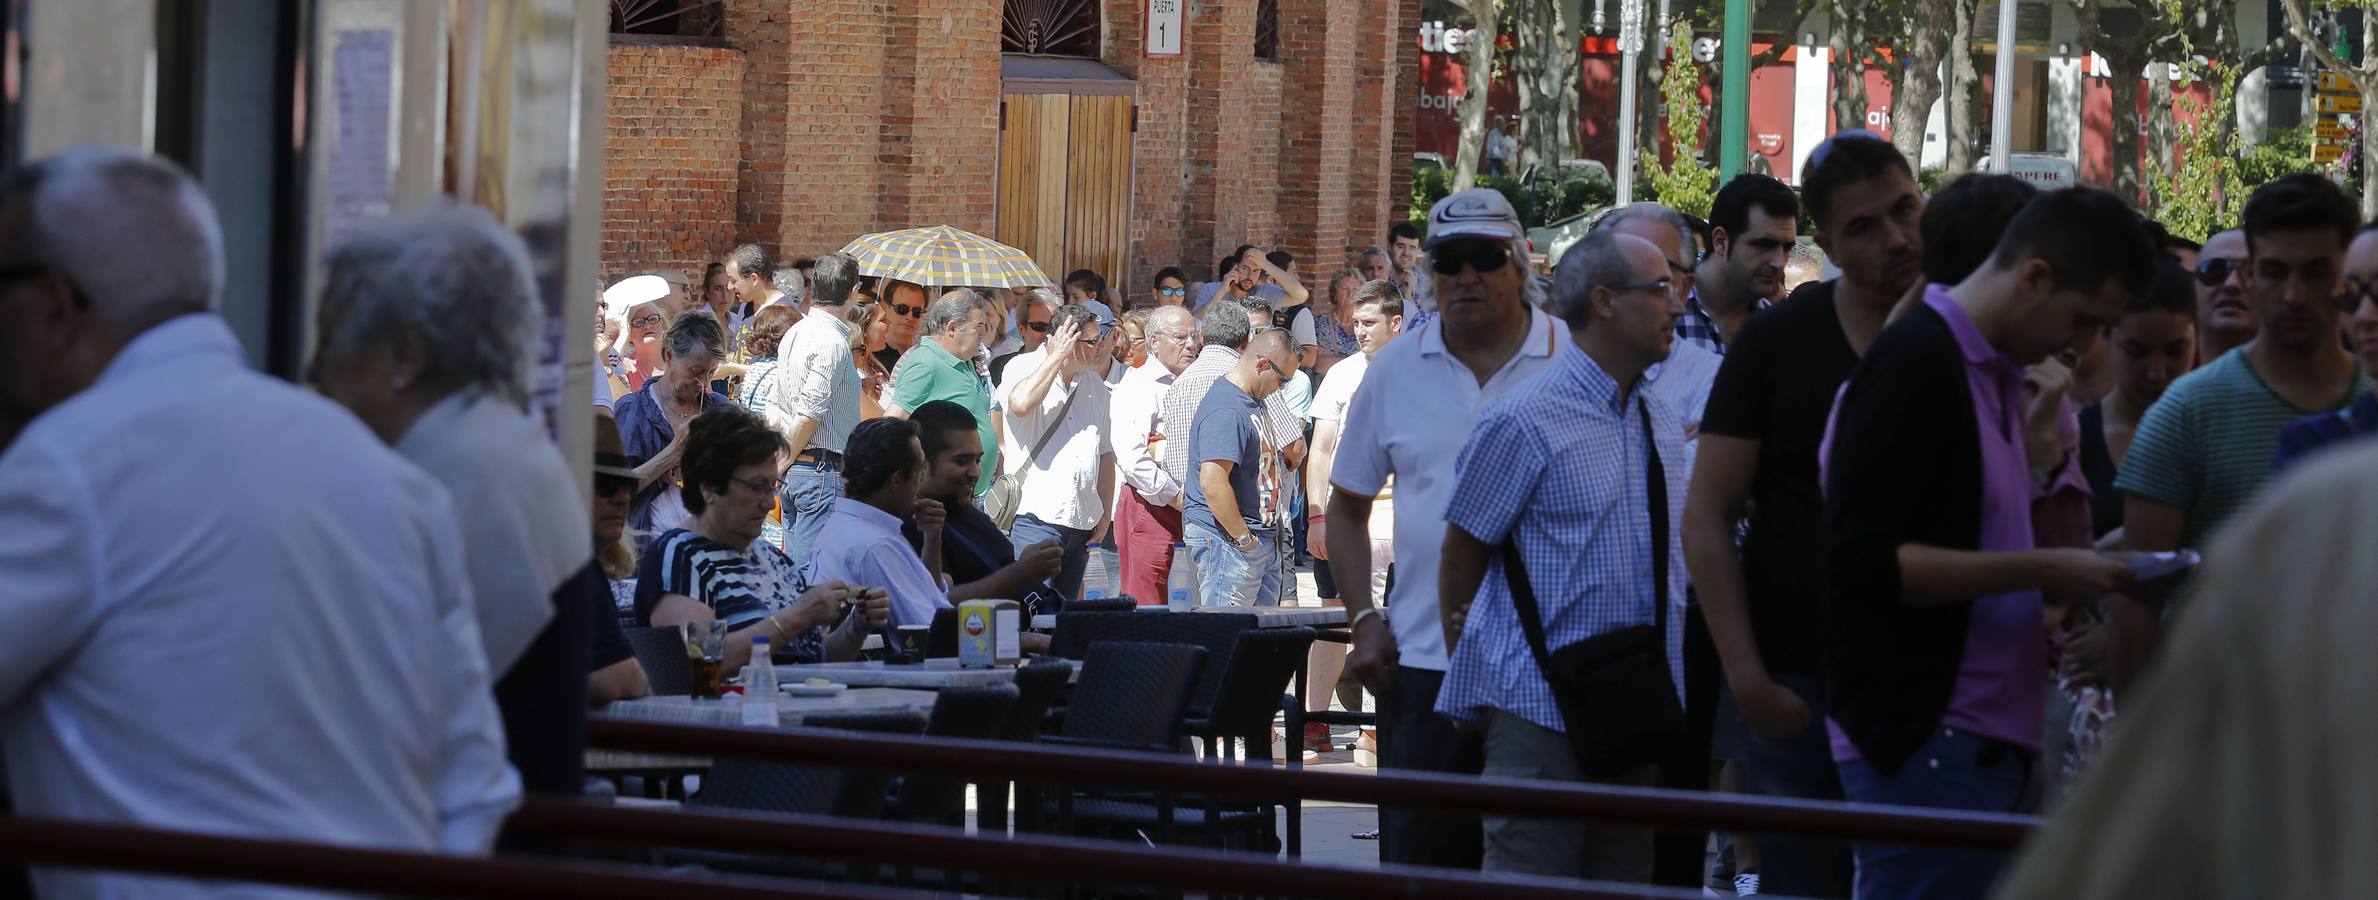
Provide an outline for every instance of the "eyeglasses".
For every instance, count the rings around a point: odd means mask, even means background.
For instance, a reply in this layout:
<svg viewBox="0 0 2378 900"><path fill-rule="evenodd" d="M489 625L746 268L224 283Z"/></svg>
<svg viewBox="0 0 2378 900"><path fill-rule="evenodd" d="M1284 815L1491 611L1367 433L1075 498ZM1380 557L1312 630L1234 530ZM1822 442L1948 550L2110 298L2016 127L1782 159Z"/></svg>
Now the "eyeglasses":
<svg viewBox="0 0 2378 900"><path fill-rule="evenodd" d="M1622 293L1632 291L1654 291L1665 294L1673 293L1673 283L1671 279L1663 277L1649 281L1608 285L1608 289L1615 293Z"/></svg>
<svg viewBox="0 0 2378 900"><path fill-rule="evenodd" d="M887 307L893 314L904 317L914 317L921 316L926 307L918 306L914 307L897 303L892 303Z"/></svg>
<svg viewBox="0 0 2378 900"><path fill-rule="evenodd" d="M2225 283L2243 267L2244 260L2222 257L2207 257L2201 259L2195 274L2196 281L2205 288L2217 287Z"/></svg>
<svg viewBox="0 0 2378 900"><path fill-rule="evenodd" d="M2338 310L2349 315L2357 312L2365 299L2378 302L2378 281L2366 281L2349 275L2341 277L2337 291L2332 297L2332 301Z"/></svg>
<svg viewBox="0 0 2378 900"><path fill-rule="evenodd" d="M1813 172L1823 166L1831 151L1839 142L1852 140L1873 141L1884 141L1881 136L1870 130L1859 128L1854 128L1840 131L1819 144L1810 154L1807 160L1805 171Z"/></svg>
<svg viewBox="0 0 2378 900"><path fill-rule="evenodd" d="M735 476L729 476L729 480L759 493L772 496L780 492L786 481L782 476L766 481Z"/></svg>
<svg viewBox="0 0 2378 900"><path fill-rule="evenodd" d="M1032 331L1045 334L1051 331L1051 323L1047 322L1031 321L1021 323L1022 327Z"/></svg>
<svg viewBox="0 0 2378 900"><path fill-rule="evenodd" d="M666 318L664 314L656 313L631 319L629 323L632 327L641 328L650 325L658 325L664 322Z"/></svg>
<svg viewBox="0 0 2378 900"><path fill-rule="evenodd" d="M1466 265L1474 272L1483 273L1498 271L1508 264L1510 255L1507 247L1499 243L1488 241L1449 242L1431 253L1431 268L1441 276L1458 276ZM1472 249L1467 253L1461 252L1460 248L1467 243Z"/></svg>
<svg viewBox="0 0 2378 900"><path fill-rule="evenodd" d="M1157 288L1157 294L1161 296L1172 297L1176 297L1185 296L1185 288L1179 287L1170 287L1168 288Z"/></svg>

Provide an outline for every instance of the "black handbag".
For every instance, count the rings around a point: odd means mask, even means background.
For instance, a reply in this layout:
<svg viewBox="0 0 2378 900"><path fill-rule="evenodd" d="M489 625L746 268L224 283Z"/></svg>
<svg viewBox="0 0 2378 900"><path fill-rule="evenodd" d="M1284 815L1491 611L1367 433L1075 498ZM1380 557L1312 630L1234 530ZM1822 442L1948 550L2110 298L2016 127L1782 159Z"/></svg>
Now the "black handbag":
<svg viewBox="0 0 2378 900"><path fill-rule="evenodd" d="M1587 775L1607 775L1662 760L1682 734L1685 716L1672 679L1666 653L1668 545L1667 497L1664 471L1652 433L1647 409L1641 416L1647 445L1647 488L1653 540L1655 623L1614 629L1551 652L1540 610L1515 541L1507 539L1499 549L1514 604L1534 658L1548 679L1578 765Z"/></svg>

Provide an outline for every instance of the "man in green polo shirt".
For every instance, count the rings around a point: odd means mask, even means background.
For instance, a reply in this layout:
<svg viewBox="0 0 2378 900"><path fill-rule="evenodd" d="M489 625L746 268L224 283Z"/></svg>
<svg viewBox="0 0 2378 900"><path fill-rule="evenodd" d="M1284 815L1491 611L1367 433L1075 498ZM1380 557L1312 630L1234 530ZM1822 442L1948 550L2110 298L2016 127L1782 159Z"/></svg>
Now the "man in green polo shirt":
<svg viewBox="0 0 2378 900"><path fill-rule="evenodd" d="M921 325L929 339L918 341L900 363L885 414L905 420L911 411L933 400L952 401L974 414L984 450L976 491L978 496L987 490L998 465L998 440L993 423L990 388L974 362L987 334L987 301L971 290L952 290L931 304Z"/></svg>
<svg viewBox="0 0 2378 900"><path fill-rule="evenodd" d="M2372 387L2339 339L2340 310L2334 305L2347 248L2359 224L2356 204L2332 183L2316 175L2295 175L2273 181L2254 192L2242 213L2248 256L2241 279L2247 301L2262 325L2255 339L2177 380L2143 417L2114 484L2126 497L2124 545L2130 550L2155 551L2203 547L2227 519L2253 501L2270 482L2280 429L2313 413L2346 408ZM2162 615L2156 604L2120 597L2113 607L2119 649L2114 667L2117 690L2147 660Z"/></svg>

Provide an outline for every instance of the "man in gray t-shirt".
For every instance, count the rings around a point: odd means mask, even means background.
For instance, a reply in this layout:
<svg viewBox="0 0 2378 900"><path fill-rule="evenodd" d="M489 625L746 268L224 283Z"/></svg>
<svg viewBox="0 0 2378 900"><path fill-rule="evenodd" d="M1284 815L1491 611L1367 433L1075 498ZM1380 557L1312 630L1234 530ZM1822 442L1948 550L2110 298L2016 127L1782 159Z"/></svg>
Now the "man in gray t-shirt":
<svg viewBox="0 0 2378 900"><path fill-rule="evenodd" d="M1200 580L1200 594L1206 605L1277 606L1281 572L1277 558L1277 536L1284 521L1285 475L1280 450L1289 440L1275 429L1263 400L1278 391L1294 368L1294 354L1284 334L1274 331L1255 336L1230 370L1212 384L1196 413L1188 437L1195 474L1185 481L1184 534Z"/></svg>

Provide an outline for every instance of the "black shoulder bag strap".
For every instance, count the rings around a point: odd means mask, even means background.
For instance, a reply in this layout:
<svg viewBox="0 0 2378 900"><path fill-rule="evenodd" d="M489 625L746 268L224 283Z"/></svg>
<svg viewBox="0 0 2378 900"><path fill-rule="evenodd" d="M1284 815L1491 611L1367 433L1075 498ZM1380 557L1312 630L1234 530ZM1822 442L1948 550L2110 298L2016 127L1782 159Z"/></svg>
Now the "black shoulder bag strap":
<svg viewBox="0 0 2378 900"><path fill-rule="evenodd" d="M1646 473L1647 509L1651 517L1655 620L1656 630L1665 649L1668 608L1668 563L1666 479L1646 406L1639 406L1646 445ZM1557 700L1565 688L1556 673L1538 603L1515 540L1515 532L1501 545L1500 552L1514 605L1531 651L1541 672L1553 688Z"/></svg>

